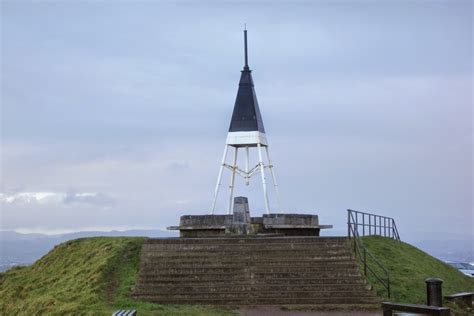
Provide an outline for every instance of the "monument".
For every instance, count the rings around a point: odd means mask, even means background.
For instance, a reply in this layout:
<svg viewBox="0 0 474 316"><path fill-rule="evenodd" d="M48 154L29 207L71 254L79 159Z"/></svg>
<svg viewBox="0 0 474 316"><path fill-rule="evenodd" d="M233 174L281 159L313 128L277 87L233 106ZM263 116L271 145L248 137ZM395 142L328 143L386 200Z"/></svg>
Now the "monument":
<svg viewBox="0 0 474 316"><path fill-rule="evenodd" d="M278 201L279 194L273 165L270 159L267 137L257 100L251 72L248 65L247 42L247 32L244 30L245 62L241 75L239 86L212 202L210 209L205 215L181 215L179 226L168 228L180 231L180 238L150 238L145 241L141 249L139 277L133 291L133 296L142 300L164 304L186 304L231 305L235 306L254 305L328 304L333 306L343 304L373 304L381 301L368 286L346 237L319 237L320 230L333 227L329 225L320 225L316 214L302 214L286 212L272 206L279 203L270 203L267 188L266 174L271 177ZM259 174L258 178L263 188L263 216L252 216L252 204L246 196L234 196L236 177L241 177L248 186L253 176ZM224 172L229 172L229 187L222 212L218 212L217 200ZM250 151L254 151L255 166L250 168ZM238 167L238 152L244 153L239 162L243 162L244 168ZM227 162L229 151L231 163Z"/></svg>
<svg viewBox="0 0 474 316"><path fill-rule="evenodd" d="M280 208L280 194L270 154L262 117L258 103L251 71L248 64L247 30L244 30L244 65L239 82L239 86L225 145L216 185L210 215L185 215L180 217L180 225L168 227L169 230L180 230L180 237L206 237L254 235L265 236L319 236L321 229L332 228L332 225L319 225L318 215L312 214L305 214L283 213ZM246 185L250 185L250 179L259 172L260 176L266 213L261 217L251 217L248 197L234 197L234 192L236 176L241 176L244 180ZM230 170L230 178L227 207L227 214L215 214L216 205L224 170ZM277 200L278 212L276 213L271 209L267 190L266 171L270 173ZM250 169L250 150L256 150L258 155L258 163ZM245 168L241 168L236 164L239 150L245 154ZM234 149L230 164L226 161L230 149ZM264 152L266 157L264 161Z"/></svg>

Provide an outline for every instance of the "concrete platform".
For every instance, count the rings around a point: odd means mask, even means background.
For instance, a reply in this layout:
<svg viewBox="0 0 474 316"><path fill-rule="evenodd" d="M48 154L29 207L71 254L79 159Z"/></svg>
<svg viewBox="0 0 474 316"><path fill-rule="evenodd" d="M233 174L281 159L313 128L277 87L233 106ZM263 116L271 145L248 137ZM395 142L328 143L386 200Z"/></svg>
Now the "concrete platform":
<svg viewBox="0 0 474 316"><path fill-rule="evenodd" d="M243 236L247 235L252 236L319 236L321 229L325 229L332 228L332 225L319 225L318 215L305 214L283 213L265 214L261 217L250 217L250 211L247 197L235 197L232 214L226 215L185 215L180 217L180 226L173 226L166 228L169 230L180 230L180 237L188 238L205 237L220 237Z"/></svg>
<svg viewBox="0 0 474 316"><path fill-rule="evenodd" d="M180 230L180 237L214 237L252 235L285 236L320 236L320 229L327 229L332 228L332 225L319 225L318 215L298 214L287 213L285 214L265 214L261 217L257 217L235 216L239 214L234 213L234 215L185 215L180 217L180 225L168 227L169 230Z"/></svg>

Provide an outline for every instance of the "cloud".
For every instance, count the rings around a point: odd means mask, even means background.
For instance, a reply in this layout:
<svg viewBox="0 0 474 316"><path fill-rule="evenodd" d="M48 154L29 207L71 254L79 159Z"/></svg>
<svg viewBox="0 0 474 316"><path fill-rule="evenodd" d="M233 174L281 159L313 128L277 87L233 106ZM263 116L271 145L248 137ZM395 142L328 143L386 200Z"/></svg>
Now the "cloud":
<svg viewBox="0 0 474 316"><path fill-rule="evenodd" d="M111 197L107 196L106 194L100 193L91 193L87 192L85 193L67 193L63 201L64 204L79 203L95 205L102 206L107 206L115 203L115 200Z"/></svg>
<svg viewBox="0 0 474 316"><path fill-rule="evenodd" d="M0 202L8 204L16 204L14 203L23 204L49 204L51 203L56 204L62 202L62 197L60 194L53 192L20 192L18 193L14 193L10 194L6 193L0 193Z"/></svg>
<svg viewBox="0 0 474 316"><path fill-rule="evenodd" d="M0 203L7 204L20 204L24 205L28 204L47 205L65 205L75 203L102 206L106 206L114 204L115 200L106 194L93 192L71 193L73 192L52 192L42 191L40 192L27 192L5 193L0 193Z"/></svg>

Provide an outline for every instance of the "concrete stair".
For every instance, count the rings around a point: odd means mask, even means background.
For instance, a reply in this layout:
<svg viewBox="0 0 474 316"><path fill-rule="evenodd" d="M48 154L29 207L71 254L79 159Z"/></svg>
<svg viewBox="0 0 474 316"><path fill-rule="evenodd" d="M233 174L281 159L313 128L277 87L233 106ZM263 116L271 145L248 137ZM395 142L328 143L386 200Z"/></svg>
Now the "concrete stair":
<svg viewBox="0 0 474 316"><path fill-rule="evenodd" d="M342 237L268 237L236 238L182 238L150 239L145 242L142 249L138 282L133 291L134 297L158 303L173 303L232 305L341 304L374 304L380 302L359 271L357 264L346 238Z"/></svg>

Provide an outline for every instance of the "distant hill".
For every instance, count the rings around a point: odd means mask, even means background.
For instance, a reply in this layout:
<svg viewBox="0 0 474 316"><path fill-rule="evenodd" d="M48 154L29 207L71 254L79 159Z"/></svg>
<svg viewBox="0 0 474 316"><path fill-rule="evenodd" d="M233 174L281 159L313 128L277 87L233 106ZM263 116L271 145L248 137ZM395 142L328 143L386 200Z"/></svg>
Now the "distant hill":
<svg viewBox="0 0 474 316"><path fill-rule="evenodd" d="M33 233L34 234L24 234L13 231L0 231L0 272L4 271L14 266L21 265L27 265L31 264L46 254L56 245L69 240L86 237L107 236L142 237L176 237L177 233L157 230L128 230L126 231L111 231L107 232L99 231L83 231L65 234L50 235Z"/></svg>

